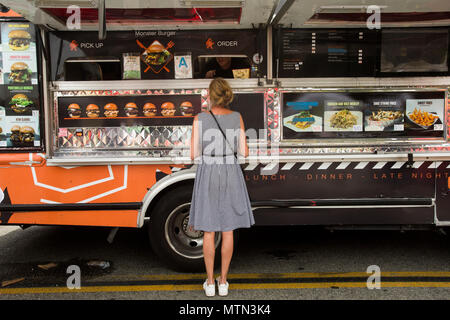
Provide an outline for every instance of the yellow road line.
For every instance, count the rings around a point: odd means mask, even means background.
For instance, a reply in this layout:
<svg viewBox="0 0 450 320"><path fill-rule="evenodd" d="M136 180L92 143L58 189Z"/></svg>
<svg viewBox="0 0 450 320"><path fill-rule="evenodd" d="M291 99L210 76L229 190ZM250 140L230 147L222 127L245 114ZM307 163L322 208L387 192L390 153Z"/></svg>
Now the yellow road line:
<svg viewBox="0 0 450 320"><path fill-rule="evenodd" d="M306 278L333 278L368 277L370 274L363 272L328 273L323 272L321 273L254 273L232 274L227 275L229 279L261 279ZM121 275L105 276L102 280L107 281L108 279L113 280L122 279L131 280L181 280L204 279L206 274L169 274L167 275L139 275L135 276L125 275ZM450 272L434 271L426 271L422 272L381 272L381 277L450 277Z"/></svg>
<svg viewBox="0 0 450 320"><path fill-rule="evenodd" d="M99 286L83 287L80 289L71 289L59 287L13 288L0 289L0 295L5 294L36 294L75 293L88 293L111 292L140 292L163 291L186 291L203 290L201 285L137 285L135 286ZM230 290L259 290L263 289L267 290L284 289L315 289L336 287L343 288L367 288L367 282L326 282L324 283L280 283L230 284ZM450 288L450 282L381 282L381 288Z"/></svg>
<svg viewBox="0 0 450 320"><path fill-rule="evenodd" d="M276 283L242 283L230 284L231 288L241 290L264 289L293 289L326 288L336 287L345 288L366 288L366 282L345 282L345 278L366 278L370 275L365 272L348 272L344 273L254 273L232 274L227 275L229 279L245 279L249 280L266 279L281 279ZM46 287L24 288L4 288L0 289L0 294L23 294L46 293L72 293L101 292L131 292L154 291L177 291L202 290L201 285L191 284L169 284L139 285L124 285L110 284L112 285L92 286L85 286L78 290L76 289L71 290L64 287ZM385 288L392 287L450 287L450 282L425 281L411 282L402 281L396 282L383 282L383 278L396 277L427 277L431 278L436 277L450 277L450 272L444 271L421 271L417 272L381 272L381 286ZM170 274L168 275L144 275L140 276L124 275L107 276L90 280L86 280L85 283L101 281L104 282L143 280L155 281L186 280L204 280L205 274ZM318 279L337 278L343 278L343 282L282 283L285 278L295 279L310 278Z"/></svg>
<svg viewBox="0 0 450 320"><path fill-rule="evenodd" d="M202 285L138 285L136 286L100 286L82 287L79 289L71 289L59 287L60 288L47 287L25 288L20 288L0 289L0 294L27 294L50 293L85 293L108 292L133 292L156 291L179 291L198 290L202 290Z"/></svg>

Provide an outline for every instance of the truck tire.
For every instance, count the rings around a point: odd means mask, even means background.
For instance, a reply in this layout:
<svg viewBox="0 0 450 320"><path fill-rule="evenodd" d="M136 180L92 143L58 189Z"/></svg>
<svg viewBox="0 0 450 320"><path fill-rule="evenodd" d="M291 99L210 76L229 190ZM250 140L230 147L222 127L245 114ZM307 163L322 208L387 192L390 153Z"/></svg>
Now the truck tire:
<svg viewBox="0 0 450 320"><path fill-rule="evenodd" d="M150 240L151 246L156 255L172 269L176 271L185 272L205 272L205 267L203 257L203 231L190 231L188 225L190 204L192 197L192 185L182 186L172 189L161 197L150 214L150 220L148 226L148 233ZM221 240L221 232L215 233L216 255L216 261L215 266L217 266L217 258L220 258L220 249L218 250Z"/></svg>

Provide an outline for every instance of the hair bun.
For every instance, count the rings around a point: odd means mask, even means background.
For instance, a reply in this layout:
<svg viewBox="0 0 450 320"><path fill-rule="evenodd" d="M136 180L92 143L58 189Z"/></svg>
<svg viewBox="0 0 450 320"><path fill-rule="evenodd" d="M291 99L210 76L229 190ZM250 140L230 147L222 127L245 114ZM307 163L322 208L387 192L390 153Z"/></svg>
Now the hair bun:
<svg viewBox="0 0 450 320"><path fill-rule="evenodd" d="M213 105L222 106L224 107L228 105L232 102L234 96L231 88L227 81L222 78L217 78L212 80L209 86L209 94L210 100Z"/></svg>

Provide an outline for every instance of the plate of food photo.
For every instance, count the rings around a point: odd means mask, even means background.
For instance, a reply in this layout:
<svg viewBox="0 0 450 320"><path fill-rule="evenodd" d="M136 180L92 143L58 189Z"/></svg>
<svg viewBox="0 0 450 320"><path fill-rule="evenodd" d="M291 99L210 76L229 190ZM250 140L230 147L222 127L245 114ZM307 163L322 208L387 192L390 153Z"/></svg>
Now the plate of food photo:
<svg viewBox="0 0 450 320"><path fill-rule="evenodd" d="M370 116L366 116L366 131L373 131L377 130L382 131L386 128L393 126L394 124L403 123L404 113L400 111L384 110L379 110L377 111L372 111Z"/></svg>
<svg viewBox="0 0 450 320"><path fill-rule="evenodd" d="M325 117L325 131L362 131L362 120L363 116L361 111L351 111L347 109L343 109L338 111L325 111L324 115Z"/></svg>
<svg viewBox="0 0 450 320"><path fill-rule="evenodd" d="M418 126L424 129L428 129L432 126L439 120L439 116L435 113L433 112L429 112L425 111L415 108L413 112L408 113L407 116L408 120Z"/></svg>
<svg viewBox="0 0 450 320"><path fill-rule="evenodd" d="M283 119L284 126L296 132L305 132L322 131L322 117L314 115L309 111L302 111L298 113L287 117Z"/></svg>

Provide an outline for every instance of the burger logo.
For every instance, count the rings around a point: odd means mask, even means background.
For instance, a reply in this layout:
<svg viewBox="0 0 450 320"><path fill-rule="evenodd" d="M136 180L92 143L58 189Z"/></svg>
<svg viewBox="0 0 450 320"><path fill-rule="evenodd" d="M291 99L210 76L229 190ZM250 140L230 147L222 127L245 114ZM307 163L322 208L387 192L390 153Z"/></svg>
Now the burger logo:
<svg viewBox="0 0 450 320"><path fill-rule="evenodd" d="M27 31L23 30L13 30L8 33L9 40L9 46L12 50L17 51L21 51L26 50L30 47L31 36Z"/></svg>
<svg viewBox="0 0 450 320"><path fill-rule="evenodd" d="M165 66L173 59L173 55L167 50L174 46L174 42L172 41L169 42L165 48L160 42L155 40L150 46L146 48L139 40L136 40L139 46L140 46L146 50L141 54L141 59L148 67L143 71L146 72L150 69L155 73L159 73L163 69L168 72L171 71Z"/></svg>

